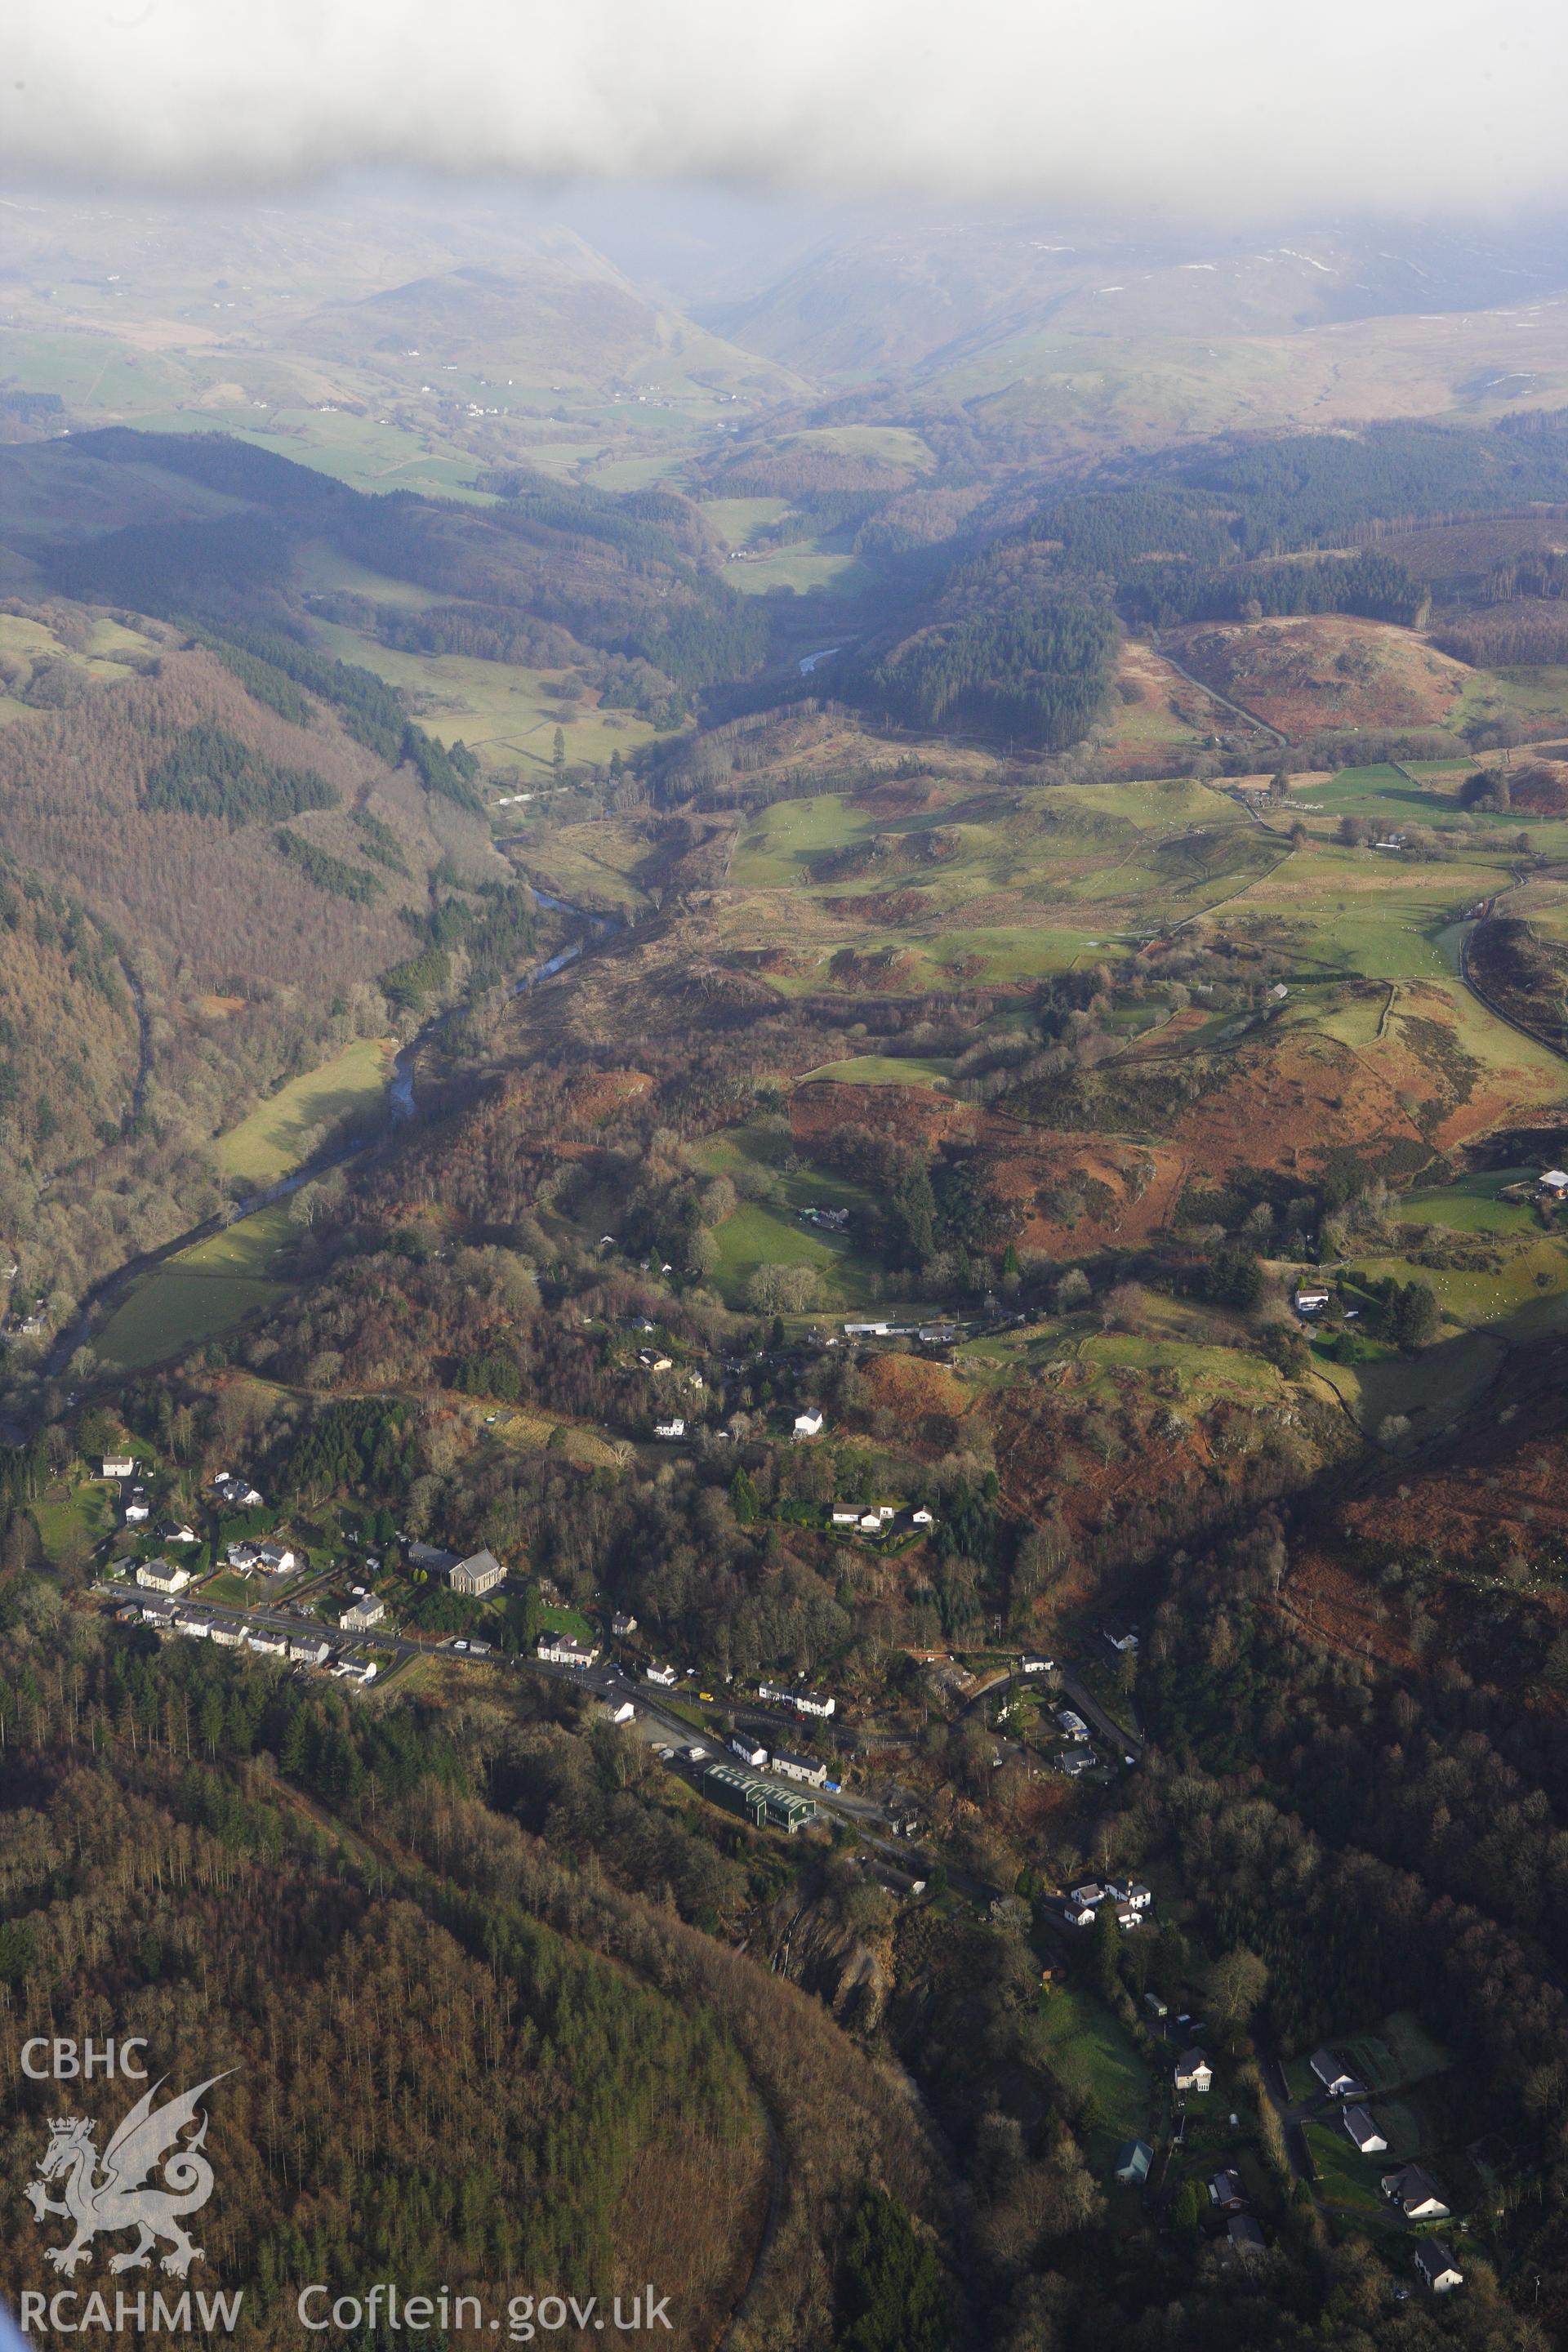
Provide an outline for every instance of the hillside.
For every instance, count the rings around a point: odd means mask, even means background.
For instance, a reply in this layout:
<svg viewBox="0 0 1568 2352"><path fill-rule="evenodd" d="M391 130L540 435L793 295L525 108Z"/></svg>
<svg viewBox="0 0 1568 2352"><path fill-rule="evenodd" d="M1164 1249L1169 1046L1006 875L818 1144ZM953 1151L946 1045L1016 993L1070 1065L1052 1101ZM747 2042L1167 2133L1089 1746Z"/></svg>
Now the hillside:
<svg viewBox="0 0 1568 2352"><path fill-rule="evenodd" d="M1331 729L1415 730L1439 726L1448 719L1469 686L1473 673L1414 634L1345 615L1220 626L1199 626L1169 633L1161 642L1181 667L1295 741Z"/></svg>
<svg viewBox="0 0 1568 2352"><path fill-rule="evenodd" d="M325 306L293 325L288 341L315 357L345 363L413 392L432 366L454 369L503 391L512 384L637 388L675 389L689 383L777 398L798 387L792 375L650 300L584 241L564 231L544 237L501 266L468 267L385 288L354 300Z"/></svg>

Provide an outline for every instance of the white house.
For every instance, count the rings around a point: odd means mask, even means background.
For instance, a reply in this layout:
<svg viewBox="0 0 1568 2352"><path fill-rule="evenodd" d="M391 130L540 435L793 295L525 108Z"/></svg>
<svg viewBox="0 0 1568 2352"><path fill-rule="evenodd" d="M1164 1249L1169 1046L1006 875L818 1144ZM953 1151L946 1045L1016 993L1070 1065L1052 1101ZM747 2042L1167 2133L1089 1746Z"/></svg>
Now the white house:
<svg viewBox="0 0 1568 2352"><path fill-rule="evenodd" d="M246 1635L242 1625L216 1620L212 1624L211 1640L219 1646L237 1648L244 1645Z"/></svg>
<svg viewBox="0 0 1568 2352"><path fill-rule="evenodd" d="M1332 1293L1325 1286L1299 1286L1292 1297L1292 1305L1298 1315L1303 1318L1310 1318L1321 1313L1331 1302Z"/></svg>
<svg viewBox="0 0 1568 2352"><path fill-rule="evenodd" d="M259 1654L283 1655L287 1653L288 1642L286 1634L263 1628L249 1633L247 1638L248 1647Z"/></svg>
<svg viewBox="0 0 1568 2352"><path fill-rule="evenodd" d="M1356 2075L1350 2072L1331 2050L1324 2048L1313 2053L1310 2060L1310 2070L1331 2097L1364 2101L1367 2096L1367 2087Z"/></svg>
<svg viewBox="0 0 1568 2352"><path fill-rule="evenodd" d="M654 1664L647 1668L644 1677L646 1681L662 1687L668 1688L675 1686L679 1679L678 1670L671 1665Z"/></svg>
<svg viewBox="0 0 1568 2352"><path fill-rule="evenodd" d="M1113 1901L1140 1910L1151 1907L1152 1903L1152 1891L1141 1882L1107 1881L1107 1893Z"/></svg>
<svg viewBox="0 0 1568 2352"><path fill-rule="evenodd" d="M144 1523L150 1517L151 1507L143 1496L134 1496L126 1505L123 1513L123 1520L128 1526Z"/></svg>
<svg viewBox="0 0 1568 2352"><path fill-rule="evenodd" d="M158 1539L164 1542L184 1545L197 1541L195 1531L188 1523L171 1519L161 1524L158 1530Z"/></svg>
<svg viewBox="0 0 1568 2352"><path fill-rule="evenodd" d="M1069 1896L1065 1906L1067 1923L1081 1928L1091 1927L1097 1916L1098 1906Z"/></svg>
<svg viewBox="0 0 1568 2352"><path fill-rule="evenodd" d="M188 1612L183 1612L175 1616L174 1622L175 1631L187 1637L197 1639L208 1639L212 1630L211 1622L207 1618Z"/></svg>
<svg viewBox="0 0 1568 2352"><path fill-rule="evenodd" d="M333 1677L366 1685L375 1678L377 1672L377 1661L365 1656L356 1655L341 1659L331 1669Z"/></svg>
<svg viewBox="0 0 1568 2352"><path fill-rule="evenodd" d="M731 1750L748 1765L756 1768L763 1766L768 1762L768 1751L766 1747L751 1736L740 1732L731 1738L728 1744Z"/></svg>
<svg viewBox="0 0 1568 2352"><path fill-rule="evenodd" d="M1451 2292L1463 2284L1463 2275L1447 2245L1440 2239L1429 2238L1419 2242L1415 2253L1415 2265L1424 2281L1433 2293Z"/></svg>
<svg viewBox="0 0 1568 2352"><path fill-rule="evenodd" d="M227 1565L243 1574L248 1574L258 1564L259 1549L254 1543L242 1540L229 1544L226 1549L226 1559Z"/></svg>
<svg viewBox="0 0 1568 2352"><path fill-rule="evenodd" d="M825 1786L828 1769L826 1763L776 1749L773 1755L770 1768L774 1773L816 1787Z"/></svg>
<svg viewBox="0 0 1568 2352"><path fill-rule="evenodd" d="M1054 1661L1043 1655L1036 1654L1026 1654L1020 1657L1019 1671L1026 1675L1037 1675L1053 1671Z"/></svg>
<svg viewBox="0 0 1568 2352"><path fill-rule="evenodd" d="M613 1699L605 1701L599 1711L604 1719L617 1725L628 1723L635 1718L636 1711L633 1702L629 1698Z"/></svg>
<svg viewBox="0 0 1568 2352"><path fill-rule="evenodd" d="M373 1594L366 1594L354 1601L340 1613L338 1620L339 1629L352 1633L363 1632L382 1622L386 1613L384 1601Z"/></svg>
<svg viewBox="0 0 1568 2352"><path fill-rule="evenodd" d="M553 1663L584 1669L592 1665L599 1656L599 1647L584 1643L571 1636L549 1632L540 1637L535 1655L542 1662Z"/></svg>
<svg viewBox="0 0 1568 2352"><path fill-rule="evenodd" d="M1543 1172L1540 1181L1541 1191L1560 1201L1568 1196L1568 1171L1561 1169L1552 1169Z"/></svg>
<svg viewBox="0 0 1568 2352"><path fill-rule="evenodd" d="M286 1654L294 1661L318 1666L323 1664L331 1654L331 1644L324 1636L312 1633L300 1633L289 1636Z"/></svg>
<svg viewBox="0 0 1568 2352"><path fill-rule="evenodd" d="M217 1499L229 1507L241 1510L257 1507L262 1501L262 1496L245 1478L222 1471L212 1480L212 1491Z"/></svg>
<svg viewBox="0 0 1568 2352"><path fill-rule="evenodd" d="M685 1418L676 1417L666 1421L654 1423L654 1434L657 1439L668 1442L683 1439L686 1433Z"/></svg>
<svg viewBox="0 0 1568 2352"><path fill-rule="evenodd" d="M1061 1753L1057 1759L1057 1768L1065 1777L1075 1778L1093 1769L1098 1760L1092 1749L1086 1747L1077 1747Z"/></svg>
<svg viewBox="0 0 1568 2352"><path fill-rule="evenodd" d="M798 1691L763 1683L758 1685L758 1695L763 1701L786 1706L798 1714L825 1718L829 1717L836 1712L837 1699L809 1692Z"/></svg>
<svg viewBox="0 0 1568 2352"><path fill-rule="evenodd" d="M831 1514L831 1526L843 1528L854 1528L860 1523L860 1513L857 1507L835 1507Z"/></svg>
<svg viewBox="0 0 1568 2352"><path fill-rule="evenodd" d="M825 1417L820 1409L811 1408L794 1418L793 1433L796 1439L812 1439L821 1434L825 1426Z"/></svg>
<svg viewBox="0 0 1568 2352"><path fill-rule="evenodd" d="M923 1529L932 1528L935 1524L934 1517L929 1509L922 1507L916 1509L911 1515L911 1525Z"/></svg>
<svg viewBox="0 0 1568 2352"><path fill-rule="evenodd" d="M185 1568L160 1559L140 1564L135 1570L135 1581L139 1587L165 1594L174 1595L183 1592L192 1582L191 1572Z"/></svg>
<svg viewBox="0 0 1568 2352"><path fill-rule="evenodd" d="M1362 2154L1384 2153L1387 2147L1387 2141L1375 2124L1368 2108L1361 2105L1348 2105L1341 2110L1342 2124L1348 2136Z"/></svg>
<svg viewBox="0 0 1568 2352"><path fill-rule="evenodd" d="M285 1545L268 1543L258 1548L257 1563L268 1575L280 1575L291 1572L298 1563L298 1556L292 1549Z"/></svg>
<svg viewBox="0 0 1568 2352"><path fill-rule="evenodd" d="M1078 1906L1096 1907L1106 1899L1106 1889L1098 1883L1090 1882L1070 1890L1068 1895L1069 1902Z"/></svg>
<svg viewBox="0 0 1568 2352"><path fill-rule="evenodd" d="M1206 2094L1212 2089L1213 2071L1210 2063L1202 2049L1194 2046L1181 2054L1175 2062L1173 2079L1176 2091Z"/></svg>
<svg viewBox="0 0 1568 2352"><path fill-rule="evenodd" d="M102 1457L100 1474L104 1479L122 1479L133 1475L136 1465L133 1457L128 1455Z"/></svg>
<svg viewBox="0 0 1568 2352"><path fill-rule="evenodd" d="M1418 2165L1410 2164L1383 2177L1381 2185L1384 2195L1400 2210L1408 2221L1441 2221L1450 2217L1450 2210L1435 2179Z"/></svg>
<svg viewBox="0 0 1568 2352"><path fill-rule="evenodd" d="M627 1612L618 1612L612 1617L611 1629L613 1637L618 1639L627 1638L637 1631L638 1622L635 1615Z"/></svg>

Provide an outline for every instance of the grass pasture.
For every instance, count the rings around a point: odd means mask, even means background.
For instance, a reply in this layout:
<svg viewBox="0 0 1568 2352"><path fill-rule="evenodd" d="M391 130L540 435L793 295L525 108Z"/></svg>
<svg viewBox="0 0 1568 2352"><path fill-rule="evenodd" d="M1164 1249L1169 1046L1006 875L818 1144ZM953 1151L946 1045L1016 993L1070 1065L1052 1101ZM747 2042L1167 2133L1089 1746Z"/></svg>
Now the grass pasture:
<svg viewBox="0 0 1568 2352"><path fill-rule="evenodd" d="M1446 1186L1418 1188L1401 1198L1393 1213L1404 1223L1441 1225L1458 1233L1502 1237L1521 1237L1541 1231L1535 1210L1527 1202L1510 1202L1499 1197L1507 1186L1533 1178L1539 1171L1532 1169L1510 1169L1465 1176Z"/></svg>
<svg viewBox="0 0 1568 2352"><path fill-rule="evenodd" d="M1401 2085L1411 2085L1447 2070L1453 2063L1452 2054L1426 2031L1413 2011L1400 2010L1383 2021L1380 2038L1390 2053L1397 2070L1397 2080Z"/></svg>
<svg viewBox="0 0 1568 2352"><path fill-rule="evenodd" d="M1053 2074L1071 2093L1091 2092L1101 2116L1091 2140L1091 2162L1099 2174L1106 2170L1123 2141L1148 2134L1151 2074L1125 2031L1102 2005L1086 1994L1066 1988L1053 1990L1041 2001L1037 2029L1043 2058Z"/></svg>
<svg viewBox="0 0 1568 2352"><path fill-rule="evenodd" d="M552 778L553 738L558 726L563 737L567 764L606 764L616 749L625 756L655 739L657 730L630 711L603 710L589 702L561 702L550 691L565 675L457 655L425 655L387 647L359 630L318 620L315 632L324 649L416 696L420 725L445 745L461 738L490 770L521 771L523 784L549 784Z"/></svg>
<svg viewBox="0 0 1568 2352"><path fill-rule="evenodd" d="M327 1062L289 1082L217 1139L216 1155L225 1176L260 1188L279 1181L305 1162L328 1134L342 1121L371 1111L384 1094L396 1048L395 1039L353 1039Z"/></svg>
<svg viewBox="0 0 1568 2352"><path fill-rule="evenodd" d="M1302 2127L1318 2178L1319 2193L1325 2201L1370 2216L1384 2210L1378 2184L1381 2169L1388 2168L1387 2159L1379 2156L1363 2157L1337 2121L1314 2120L1305 2123Z"/></svg>
<svg viewBox="0 0 1568 2352"><path fill-rule="evenodd" d="M168 1360L185 1348L221 1335L282 1296L287 1286L276 1272L295 1234L287 1202L278 1202L244 1219L142 1276L91 1342L95 1354L113 1370L131 1370Z"/></svg>
<svg viewBox="0 0 1568 2352"><path fill-rule="evenodd" d="M866 1055L826 1065L805 1074L801 1083L815 1080L870 1086L921 1086L939 1088L945 1087L953 1068L952 1061L931 1057Z"/></svg>
<svg viewBox="0 0 1568 2352"><path fill-rule="evenodd" d="M864 1269L843 1236L822 1234L792 1221L786 1214L758 1203L745 1202L715 1230L720 1256L713 1278L728 1305L743 1306L747 1283L757 1270L765 1265L803 1265L813 1267L821 1278L826 1303L854 1307L864 1298Z"/></svg>

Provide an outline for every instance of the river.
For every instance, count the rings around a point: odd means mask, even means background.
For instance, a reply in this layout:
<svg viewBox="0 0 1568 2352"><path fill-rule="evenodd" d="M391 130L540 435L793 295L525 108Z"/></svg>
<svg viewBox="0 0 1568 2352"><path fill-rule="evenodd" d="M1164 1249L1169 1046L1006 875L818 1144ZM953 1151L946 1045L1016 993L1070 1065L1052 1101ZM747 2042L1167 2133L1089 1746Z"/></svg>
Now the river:
<svg viewBox="0 0 1568 2352"><path fill-rule="evenodd" d="M87 1344L93 1328L119 1306L137 1281L187 1250L294 1193L307 1183L365 1154L416 1112L415 1072L420 1051L461 1008L456 1005L433 1015L396 1055L385 1093L383 1112L372 1129L306 1161L284 1178L216 1213L163 1244L131 1258L89 1290L72 1319L58 1333L40 1370L46 1381L61 1378L78 1349ZM588 940L620 926L620 917L581 908L542 890L532 892L537 903L548 911L578 919L587 927L587 937L574 940L515 981L511 993L520 995L545 982L582 955ZM16 1425L0 1430L6 1443L19 1442Z"/></svg>

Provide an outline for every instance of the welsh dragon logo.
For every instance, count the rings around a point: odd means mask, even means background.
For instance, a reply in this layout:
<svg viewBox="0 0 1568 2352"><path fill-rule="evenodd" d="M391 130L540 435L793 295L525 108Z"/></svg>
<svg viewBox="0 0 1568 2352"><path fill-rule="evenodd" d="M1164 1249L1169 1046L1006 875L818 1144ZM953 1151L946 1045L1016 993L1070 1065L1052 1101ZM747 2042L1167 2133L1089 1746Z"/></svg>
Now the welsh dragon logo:
<svg viewBox="0 0 1568 2352"><path fill-rule="evenodd" d="M70 2219L76 2229L69 2244L47 2249L47 2261L68 2276L89 2259L95 2237L135 2229L138 2242L113 2256L109 2266L113 2273L148 2265L158 2241L166 2241L171 2250L161 2257L162 2271L183 2278L205 2251L193 2243L182 2222L206 2204L214 2186L213 2168L202 2151L209 2122L199 2103L222 2074L153 2109L162 2081L153 2084L121 2122L100 2159L96 2144L97 2124L89 2117L51 2118L49 2142L25 2192L39 2224L51 2215ZM51 2200L43 2184L64 2178L63 2196ZM183 2144L178 2136L199 2117L199 2129ZM162 2168L162 2181L148 2179Z"/></svg>

